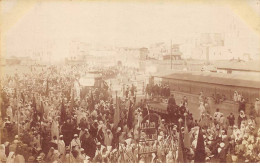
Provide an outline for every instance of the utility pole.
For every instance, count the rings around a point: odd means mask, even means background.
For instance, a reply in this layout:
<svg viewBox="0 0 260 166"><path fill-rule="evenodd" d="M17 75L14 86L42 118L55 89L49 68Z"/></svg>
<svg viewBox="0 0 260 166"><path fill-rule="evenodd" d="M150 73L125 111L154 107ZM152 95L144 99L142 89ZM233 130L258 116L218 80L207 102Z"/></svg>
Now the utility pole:
<svg viewBox="0 0 260 166"><path fill-rule="evenodd" d="M209 46L204 47L206 48L206 64L209 65L210 64L209 61Z"/></svg>
<svg viewBox="0 0 260 166"><path fill-rule="evenodd" d="M171 70L172 68L172 39L171 41L170 51L171 53L170 57L171 59Z"/></svg>

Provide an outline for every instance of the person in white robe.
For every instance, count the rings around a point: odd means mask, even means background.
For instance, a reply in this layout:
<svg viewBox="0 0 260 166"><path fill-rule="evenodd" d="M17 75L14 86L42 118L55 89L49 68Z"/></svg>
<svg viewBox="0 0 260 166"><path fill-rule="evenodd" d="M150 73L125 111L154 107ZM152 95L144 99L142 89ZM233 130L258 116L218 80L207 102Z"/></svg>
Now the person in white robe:
<svg viewBox="0 0 260 166"><path fill-rule="evenodd" d="M6 163L14 163L15 156L15 152L12 151L10 152L9 153Z"/></svg>
<svg viewBox="0 0 260 166"><path fill-rule="evenodd" d="M203 102L200 102L200 105L198 109L200 114L200 117L207 112L206 111L206 110L203 104Z"/></svg>
<svg viewBox="0 0 260 166"><path fill-rule="evenodd" d="M74 138L72 140L70 144L71 147L75 146L78 151L79 151L80 147L81 149L81 144L80 140L78 136L78 134L74 134Z"/></svg>
<svg viewBox="0 0 260 166"><path fill-rule="evenodd" d="M58 123L56 118L52 121L51 130L51 137L52 139L55 135L58 139L59 137L59 123Z"/></svg>
<svg viewBox="0 0 260 166"><path fill-rule="evenodd" d="M63 139L63 135L60 135L58 142L58 150L61 155L65 155L66 150L65 152L66 149L65 146L65 143Z"/></svg>

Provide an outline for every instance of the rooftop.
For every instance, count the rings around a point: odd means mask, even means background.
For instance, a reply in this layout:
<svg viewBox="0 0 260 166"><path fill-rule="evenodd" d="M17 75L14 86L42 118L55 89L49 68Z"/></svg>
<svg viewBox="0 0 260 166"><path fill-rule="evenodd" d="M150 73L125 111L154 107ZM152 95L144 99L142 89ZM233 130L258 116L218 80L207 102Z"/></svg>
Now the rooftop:
<svg viewBox="0 0 260 166"><path fill-rule="evenodd" d="M190 81L195 82L200 82L214 84L226 85L233 86L246 87L251 88L255 88L260 89L260 77L252 76L249 75L245 77L240 76L242 75L234 74L215 73L209 72L202 72L198 71L194 72L183 71L180 71L176 72L172 72L170 75L168 72L162 73L157 73L153 75L156 77L173 79Z"/></svg>
<svg viewBox="0 0 260 166"><path fill-rule="evenodd" d="M260 72L260 62L259 60L251 61L240 61L240 62L237 60L231 60L229 61L218 61L214 62L215 67L219 69L229 69L245 71L256 71Z"/></svg>

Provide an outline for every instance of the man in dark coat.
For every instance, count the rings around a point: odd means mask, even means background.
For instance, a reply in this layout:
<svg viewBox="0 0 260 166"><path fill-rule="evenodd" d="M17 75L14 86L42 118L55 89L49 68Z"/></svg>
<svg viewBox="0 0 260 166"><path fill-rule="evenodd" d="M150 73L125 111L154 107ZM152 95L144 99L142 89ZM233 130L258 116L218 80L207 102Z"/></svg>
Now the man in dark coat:
<svg viewBox="0 0 260 166"><path fill-rule="evenodd" d="M233 113L229 113L231 114L227 117L229 124L229 126L234 126L235 119L235 115L234 117Z"/></svg>
<svg viewBox="0 0 260 166"><path fill-rule="evenodd" d="M90 127L90 131L89 131L92 136L95 137L97 136L98 126L97 120L94 120L94 122Z"/></svg>
<svg viewBox="0 0 260 166"><path fill-rule="evenodd" d="M113 127L112 134L113 132L112 146L113 149L118 147L119 143L119 136L120 136L122 132L120 127L116 128L118 129L114 128Z"/></svg>
<svg viewBox="0 0 260 166"><path fill-rule="evenodd" d="M72 124L69 119L68 119L66 123L62 126L62 133L64 136L64 141L66 146L69 146L71 139L72 141L73 135L74 134L73 131L74 131L73 128Z"/></svg>
<svg viewBox="0 0 260 166"><path fill-rule="evenodd" d="M92 158L95 156L96 146L96 144L91 134L87 131L82 137L82 148L83 148L86 155Z"/></svg>
<svg viewBox="0 0 260 166"><path fill-rule="evenodd" d="M172 94L168 101L168 106L171 105L176 105L176 102L173 94Z"/></svg>
<svg viewBox="0 0 260 166"><path fill-rule="evenodd" d="M226 150L227 146L223 143L224 142L220 143L220 148L218 148L218 156L220 163L226 163L227 149Z"/></svg>

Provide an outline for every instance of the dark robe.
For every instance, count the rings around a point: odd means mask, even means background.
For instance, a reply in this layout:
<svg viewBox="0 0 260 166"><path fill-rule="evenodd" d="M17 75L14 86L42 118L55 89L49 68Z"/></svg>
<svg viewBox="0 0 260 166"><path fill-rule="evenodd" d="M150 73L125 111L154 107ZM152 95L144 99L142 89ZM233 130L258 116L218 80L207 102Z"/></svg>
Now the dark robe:
<svg viewBox="0 0 260 166"><path fill-rule="evenodd" d="M96 143L95 143L93 138L90 134L88 135L83 135L86 137L83 137L81 147L82 145L82 149L83 148L86 155L92 158L95 156L96 147Z"/></svg>

